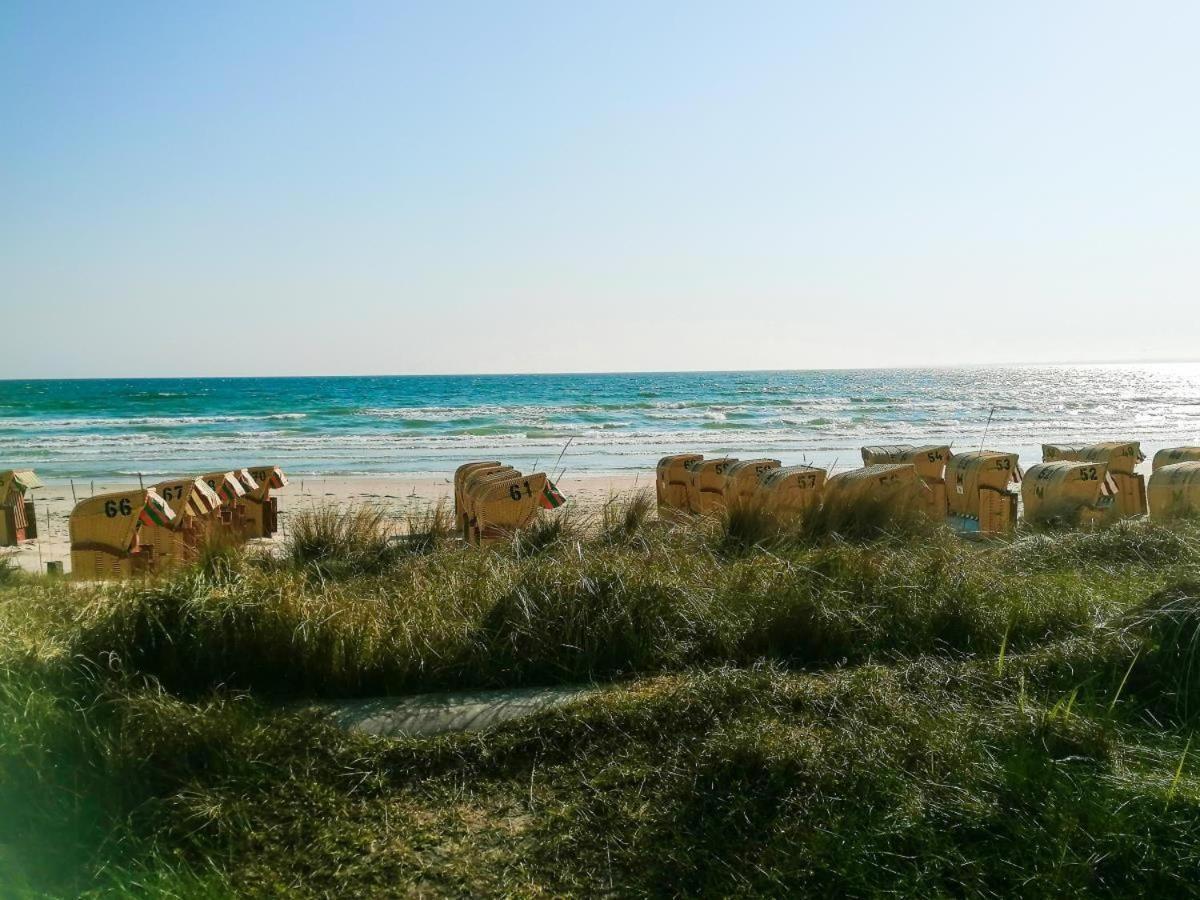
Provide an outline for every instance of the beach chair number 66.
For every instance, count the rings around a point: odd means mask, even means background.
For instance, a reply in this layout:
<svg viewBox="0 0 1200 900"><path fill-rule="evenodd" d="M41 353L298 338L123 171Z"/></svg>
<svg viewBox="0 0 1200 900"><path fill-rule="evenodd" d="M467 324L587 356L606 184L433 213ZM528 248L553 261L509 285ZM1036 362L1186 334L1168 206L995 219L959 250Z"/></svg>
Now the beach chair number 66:
<svg viewBox="0 0 1200 900"><path fill-rule="evenodd" d="M509 492L510 496L513 501L520 501L522 494L520 485L513 483L515 484L510 485ZM526 496L530 496L532 492L527 480L524 484L525 492Z"/></svg>
<svg viewBox="0 0 1200 900"><path fill-rule="evenodd" d="M130 516L132 512L131 502L127 499L122 499L118 504L116 501L110 500L105 503L104 509L106 517L113 518L119 514L123 516Z"/></svg>

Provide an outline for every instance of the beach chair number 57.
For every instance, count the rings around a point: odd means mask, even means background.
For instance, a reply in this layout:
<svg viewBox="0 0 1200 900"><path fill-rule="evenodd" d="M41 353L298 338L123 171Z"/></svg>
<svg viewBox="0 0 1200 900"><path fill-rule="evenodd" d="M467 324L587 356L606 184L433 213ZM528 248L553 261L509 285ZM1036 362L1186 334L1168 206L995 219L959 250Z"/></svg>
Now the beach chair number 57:
<svg viewBox="0 0 1200 900"><path fill-rule="evenodd" d="M113 518L118 515L127 516L131 515L132 511L131 502L127 499L123 499L118 502L110 500L105 503L104 509L106 517Z"/></svg>
<svg viewBox="0 0 1200 900"><path fill-rule="evenodd" d="M509 495L513 501L519 501L522 495L521 486L515 483L509 486ZM532 492L528 481L524 481L525 496L531 496Z"/></svg>

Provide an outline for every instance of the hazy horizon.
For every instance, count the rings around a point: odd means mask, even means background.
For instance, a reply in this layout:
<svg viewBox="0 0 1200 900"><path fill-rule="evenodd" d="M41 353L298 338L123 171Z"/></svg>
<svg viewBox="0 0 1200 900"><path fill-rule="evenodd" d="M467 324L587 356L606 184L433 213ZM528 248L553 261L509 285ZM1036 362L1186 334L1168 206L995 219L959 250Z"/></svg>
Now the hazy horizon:
<svg viewBox="0 0 1200 900"><path fill-rule="evenodd" d="M218 373L214 374L189 373L165 375L153 374L135 375L121 374L90 376L74 376L0 377L0 382L49 381L94 381L260 379L405 378L461 378L614 375L800 373L808 372L897 371L945 370L991 368L995 369L1146 366L1200 366L1200 357L1165 359L1115 359L1027 361L1013 361L993 363L950 362L925 365L907 364L884 366L867 365L776 368L619 369L607 370L436 372L326 372L263 374Z"/></svg>
<svg viewBox="0 0 1200 900"><path fill-rule="evenodd" d="M17 336L0 356L0 378L167 377L783 370L1182 361L1196 358L1200 337L1194 286L1200 282L1200 125L1190 113L1200 65L1191 45L1200 17L1195 4L1024 3L996 8L860 3L827 8L768 2L734 10L719 4L417 8L389 4L115 5L8 3L0 11L0 108L10 126L0 150L0 285Z"/></svg>

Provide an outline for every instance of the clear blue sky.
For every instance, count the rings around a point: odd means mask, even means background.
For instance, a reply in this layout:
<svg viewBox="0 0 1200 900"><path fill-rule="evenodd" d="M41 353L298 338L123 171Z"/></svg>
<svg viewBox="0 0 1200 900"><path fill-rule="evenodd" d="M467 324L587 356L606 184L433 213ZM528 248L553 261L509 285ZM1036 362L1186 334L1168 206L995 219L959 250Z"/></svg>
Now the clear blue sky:
<svg viewBox="0 0 1200 900"><path fill-rule="evenodd" d="M0 377L783 368L974 362L1200 357L1200 3L595 3L20 3L0 3L0 302L21 336L0 351Z"/></svg>

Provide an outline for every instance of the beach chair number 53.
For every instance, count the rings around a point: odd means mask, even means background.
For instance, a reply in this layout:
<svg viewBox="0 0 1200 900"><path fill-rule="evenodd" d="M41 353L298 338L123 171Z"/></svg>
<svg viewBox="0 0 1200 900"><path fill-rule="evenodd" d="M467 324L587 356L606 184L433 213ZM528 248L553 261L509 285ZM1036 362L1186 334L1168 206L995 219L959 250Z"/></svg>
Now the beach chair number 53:
<svg viewBox="0 0 1200 900"><path fill-rule="evenodd" d="M513 501L518 501L521 499L522 495L521 485L515 483L509 486L509 495ZM525 496L531 496L532 492L528 481L524 481L524 488Z"/></svg>
<svg viewBox="0 0 1200 900"><path fill-rule="evenodd" d="M113 518L118 515L125 516L131 515L132 511L131 502L127 499L123 499L118 502L110 500L105 503L104 509L106 517Z"/></svg>

